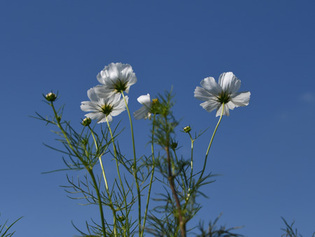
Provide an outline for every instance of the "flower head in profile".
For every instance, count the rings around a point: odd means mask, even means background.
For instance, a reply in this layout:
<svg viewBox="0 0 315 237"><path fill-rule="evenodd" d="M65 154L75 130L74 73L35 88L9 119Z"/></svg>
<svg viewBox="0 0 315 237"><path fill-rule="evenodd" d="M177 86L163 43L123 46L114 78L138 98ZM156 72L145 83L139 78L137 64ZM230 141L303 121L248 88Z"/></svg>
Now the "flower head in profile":
<svg viewBox="0 0 315 237"><path fill-rule="evenodd" d="M150 98L150 94L146 94L148 95L142 95L139 97L137 99L138 102L143 105L140 109L134 112L134 115L135 119L145 119L149 118L150 120L151 114L151 107L152 103Z"/></svg>
<svg viewBox="0 0 315 237"><path fill-rule="evenodd" d="M109 123L110 121L111 123L113 115L114 116L116 116L123 112L126 108L125 109L125 104L123 100L121 100L121 95L117 94L112 95L114 96L108 97L105 95L98 93L96 93L95 87L88 90L87 94L90 100L91 101L85 101L81 102L81 107L80 105L81 110L85 111L86 112L91 112L85 115L85 116L92 119L96 119L98 123L101 123L106 122L106 117ZM126 100L128 103L128 96L126 96Z"/></svg>
<svg viewBox="0 0 315 237"><path fill-rule="evenodd" d="M223 114L229 116L229 110L233 110L235 107L246 106L249 104L251 92L238 92L241 85L241 81L231 72L221 73L218 84L213 77L208 77L204 79L200 83L202 87L196 87L194 93L194 97L205 102L200 104L206 111L210 112L216 109L217 111L216 116L220 116L224 105L224 109Z"/></svg>
<svg viewBox="0 0 315 237"><path fill-rule="evenodd" d="M142 95L137 99L139 103L143 105L140 109L134 112L134 115L135 119L151 119L152 112L154 114L158 114L159 112L159 100L157 99L150 100L150 94L146 94L148 95Z"/></svg>
<svg viewBox="0 0 315 237"><path fill-rule="evenodd" d="M116 63L112 63L107 66L100 72L99 72L97 76L97 80L103 85L96 86L96 90L98 93L102 93L105 95L109 97L117 93L119 94L123 92L129 93L130 86L136 83L137 79L134 72L133 71L132 67L128 64Z"/></svg>

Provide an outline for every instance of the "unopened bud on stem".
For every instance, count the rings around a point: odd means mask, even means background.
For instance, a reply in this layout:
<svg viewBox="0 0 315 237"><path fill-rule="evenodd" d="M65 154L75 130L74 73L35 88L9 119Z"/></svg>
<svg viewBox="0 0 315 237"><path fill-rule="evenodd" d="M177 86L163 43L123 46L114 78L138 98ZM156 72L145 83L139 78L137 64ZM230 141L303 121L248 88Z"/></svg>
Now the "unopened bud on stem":
<svg viewBox="0 0 315 237"><path fill-rule="evenodd" d="M189 126L187 126L183 128L183 130L185 133L189 133L191 131L191 127Z"/></svg>
<svg viewBox="0 0 315 237"><path fill-rule="evenodd" d="M91 119L87 117L83 119L82 124L84 126L89 126L91 123Z"/></svg>
<svg viewBox="0 0 315 237"><path fill-rule="evenodd" d="M46 94L45 98L46 98L47 101L51 102L55 101L57 97L55 93L49 92L51 93Z"/></svg>

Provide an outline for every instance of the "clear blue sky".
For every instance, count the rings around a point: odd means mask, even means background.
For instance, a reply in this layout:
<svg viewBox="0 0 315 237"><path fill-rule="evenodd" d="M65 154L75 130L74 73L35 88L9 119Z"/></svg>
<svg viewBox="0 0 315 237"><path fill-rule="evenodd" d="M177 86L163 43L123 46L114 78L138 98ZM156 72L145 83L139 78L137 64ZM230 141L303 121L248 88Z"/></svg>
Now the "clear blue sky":
<svg viewBox="0 0 315 237"><path fill-rule="evenodd" d="M39 121L30 118L36 111L45 115L50 113L49 108L42 101L42 94L51 90L58 91L61 97L58 103L66 104L64 117L77 125L84 114L79 107L81 101L87 100L86 91L97 84L96 75L106 65L112 62L131 63L139 81L130 89L130 108L133 112L140 107L136 100L138 96L148 93L155 95L173 86L176 97L175 114L182 119L181 127L189 124L197 131L210 127L208 131L196 145L201 160L216 121L215 113L208 113L199 106L200 102L193 98L193 91L203 78L211 75L217 79L221 72L232 71L242 82L241 91L251 91L252 95L249 107L235 109L229 117L224 117L213 147L207 169L221 176L204 190L211 199L201 199L204 207L196 219L212 220L222 212L221 224L229 226L246 226L238 232L250 237L280 236L283 225L280 216L285 217L290 222L294 219L303 236L310 236L315 229L315 138L315 78L314 74L315 34L315 1L270 0L178 1L117 0L72 1L60 0L48 1L38 0L18 1L1 0L0 5L0 67L2 112L0 118L1 130L0 221L7 219L11 221L21 216L25 216L15 227L17 237L42 237L73 236L77 233L71 225L71 221L81 226L92 217L98 220L96 208L79 206L78 202L68 199L60 185L66 185L65 173L41 174L41 172L64 167L60 155L43 146L43 142L56 146L51 129ZM143 121L135 121L136 138L139 145L146 143L148 123ZM114 123L121 119L127 127L127 114L123 113ZM180 144L188 145L188 138L179 136ZM127 128L126 137L130 134Z"/></svg>

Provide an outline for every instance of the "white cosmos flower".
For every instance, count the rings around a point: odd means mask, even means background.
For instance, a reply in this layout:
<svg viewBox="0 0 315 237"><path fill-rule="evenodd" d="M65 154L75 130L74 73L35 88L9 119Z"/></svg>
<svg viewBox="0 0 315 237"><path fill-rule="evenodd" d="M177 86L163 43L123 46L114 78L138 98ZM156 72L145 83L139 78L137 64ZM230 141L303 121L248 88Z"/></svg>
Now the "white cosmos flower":
<svg viewBox="0 0 315 237"><path fill-rule="evenodd" d="M200 104L206 111L210 112L216 109L217 111L216 116L220 116L222 112L223 104L224 102L224 108L223 115L229 116L229 110L232 110L236 107L247 106L249 103L251 92L243 92L239 93L238 91L241 85L241 81L231 72L221 73L218 84L213 77L208 77L204 79L200 83L202 87L196 87L194 93L194 97L205 102Z"/></svg>
<svg viewBox="0 0 315 237"><path fill-rule="evenodd" d="M134 115L135 119L145 119L149 118L150 120L151 115L150 110L151 112L151 107L152 103L150 98L150 94L146 94L148 95L141 95L141 96L137 98L138 102L143 105L140 109L134 112Z"/></svg>
<svg viewBox="0 0 315 237"><path fill-rule="evenodd" d="M90 100L91 101L85 101L81 102L81 107L80 105L81 110L85 111L86 112L91 112L85 115L85 116L92 119L96 119L98 123L101 123L106 122L106 116L108 120L111 123L113 115L114 116L116 116L123 112L126 109L124 101L121 98L120 94L115 94L110 97L106 97L108 96L100 93L96 93L95 87L88 90L87 94ZM127 102L128 104L128 96L125 97Z"/></svg>
<svg viewBox="0 0 315 237"><path fill-rule="evenodd" d="M108 96L109 97L113 95L114 94L119 93L119 94L124 91L127 93L129 93L130 86L136 83L137 79L134 72L133 71L132 67L128 64L116 63L112 63L107 66L105 66L103 70L98 73L97 78L97 80L103 85L96 86L96 91L99 93L103 93L103 94Z"/></svg>

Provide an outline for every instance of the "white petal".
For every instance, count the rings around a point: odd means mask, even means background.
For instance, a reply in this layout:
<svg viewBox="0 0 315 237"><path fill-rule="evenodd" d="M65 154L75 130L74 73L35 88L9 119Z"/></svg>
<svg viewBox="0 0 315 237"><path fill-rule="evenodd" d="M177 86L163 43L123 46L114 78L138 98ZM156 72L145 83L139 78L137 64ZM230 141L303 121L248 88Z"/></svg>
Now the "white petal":
<svg viewBox="0 0 315 237"><path fill-rule="evenodd" d="M141 104L150 104L151 103L150 94L146 94L148 95L142 95L137 98L137 101Z"/></svg>
<svg viewBox="0 0 315 237"><path fill-rule="evenodd" d="M216 100L211 99L209 100L208 100L200 104L200 106L202 106L206 111L210 112L216 109L220 106L220 103Z"/></svg>
<svg viewBox="0 0 315 237"><path fill-rule="evenodd" d="M81 107L80 105L81 110L86 112L91 111L98 111L97 109L97 105L94 103L90 101L85 101L81 102Z"/></svg>
<svg viewBox="0 0 315 237"><path fill-rule="evenodd" d="M221 116L222 111L223 107L223 105L221 105L217 111L216 113L216 117ZM224 106L223 116L224 115L230 116L229 115L229 108L226 106Z"/></svg>
<svg viewBox="0 0 315 237"><path fill-rule="evenodd" d="M97 102L98 101L98 97L96 92L95 87L91 88L87 91L87 94L90 100L92 101L96 101Z"/></svg>
<svg viewBox="0 0 315 237"><path fill-rule="evenodd" d="M226 91L232 94L232 93L236 93L239 89L241 85L241 81L231 72L225 72L227 73L222 73L219 78L219 85L222 87L223 91Z"/></svg>
<svg viewBox="0 0 315 237"><path fill-rule="evenodd" d="M102 123L107 122L106 120L106 116L105 115L96 122L98 123ZM110 116L111 120L109 122L112 121L112 116L111 118ZM107 115L107 119L109 119L109 115L108 117Z"/></svg>
<svg viewBox="0 0 315 237"><path fill-rule="evenodd" d="M103 72L105 72L107 76L108 74L109 79L113 80L117 80L115 79L119 78L119 68L121 68L121 63L112 63L110 64L106 67L105 66L105 71Z"/></svg>
<svg viewBox="0 0 315 237"><path fill-rule="evenodd" d="M229 101L226 105L225 103L225 107L226 107L231 110L232 110L236 107L234 103L231 101Z"/></svg>
<svg viewBox="0 0 315 237"><path fill-rule="evenodd" d="M98 97L101 98L106 98L111 97L116 93L111 89L109 88L105 85L99 85L95 87L94 88L95 92Z"/></svg>
<svg viewBox="0 0 315 237"><path fill-rule="evenodd" d="M127 79L132 77L133 71L131 66L127 64L123 64L119 69L120 73L120 78L123 79Z"/></svg>
<svg viewBox="0 0 315 237"><path fill-rule="evenodd" d="M117 105L121 103L124 104L124 100L121 98L121 94L116 94L112 95L112 96L108 98L108 103L115 105ZM128 104L128 96L125 96L127 102Z"/></svg>
<svg viewBox="0 0 315 237"><path fill-rule="evenodd" d="M108 122L111 122L113 119L111 115L108 115L107 118ZM105 119L104 123L106 121L106 117ZM102 122L104 121L99 121Z"/></svg>
<svg viewBox="0 0 315 237"><path fill-rule="evenodd" d="M208 77L204 79L200 82L201 86L209 92L214 95L218 95L221 91L222 89L220 85L218 84L217 83L213 77Z"/></svg>
<svg viewBox="0 0 315 237"><path fill-rule="evenodd" d="M247 106L249 103L251 93L249 92L241 92L243 93L238 93L234 96L231 99L231 100L235 105L236 107L243 106Z"/></svg>
<svg viewBox="0 0 315 237"><path fill-rule="evenodd" d="M196 87L195 91L194 92L194 97L200 100L206 101L210 99L216 99L216 97L212 94L203 88L201 87Z"/></svg>
<svg viewBox="0 0 315 237"><path fill-rule="evenodd" d="M143 106L141 108L134 112L134 115L135 119L139 120L140 119L146 119L144 118L148 117L148 115L149 111L147 107Z"/></svg>
<svg viewBox="0 0 315 237"><path fill-rule="evenodd" d="M95 113L89 113L85 115L85 116L94 120L94 119L99 120L105 117L105 115L103 113L99 112Z"/></svg>

